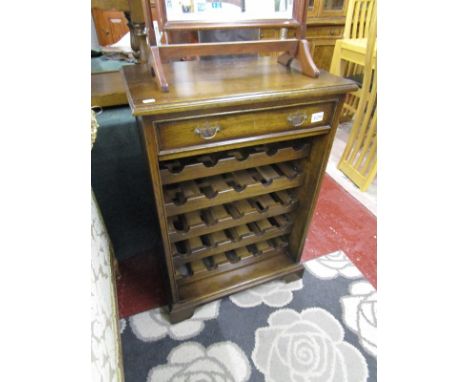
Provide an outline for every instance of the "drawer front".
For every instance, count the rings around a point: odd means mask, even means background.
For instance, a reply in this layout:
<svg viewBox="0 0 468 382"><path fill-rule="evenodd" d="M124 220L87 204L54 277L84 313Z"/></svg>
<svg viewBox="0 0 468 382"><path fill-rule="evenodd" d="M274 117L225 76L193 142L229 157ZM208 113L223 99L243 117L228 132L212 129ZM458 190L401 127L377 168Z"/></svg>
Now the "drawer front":
<svg viewBox="0 0 468 382"><path fill-rule="evenodd" d="M344 26L308 26L306 34L307 38L326 37L332 37L341 38L343 34L344 30Z"/></svg>
<svg viewBox="0 0 468 382"><path fill-rule="evenodd" d="M331 101L320 104L244 113L240 114L198 118L181 121L158 123L157 128L160 151L202 145L217 142L226 141L296 130L327 125L331 124L335 103Z"/></svg>

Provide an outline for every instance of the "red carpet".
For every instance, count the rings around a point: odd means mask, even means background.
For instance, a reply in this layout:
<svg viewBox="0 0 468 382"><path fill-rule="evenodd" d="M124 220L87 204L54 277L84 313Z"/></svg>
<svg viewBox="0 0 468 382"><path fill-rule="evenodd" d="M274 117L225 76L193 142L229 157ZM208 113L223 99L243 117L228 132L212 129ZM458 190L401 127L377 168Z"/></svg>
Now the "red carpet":
<svg viewBox="0 0 468 382"><path fill-rule="evenodd" d="M326 174L323 181L317 205L307 239L302 259L304 261L342 249L346 254L361 271L370 282L377 288L377 277L376 273L377 261L376 255L377 249L377 219L373 214L334 180Z"/></svg>
<svg viewBox="0 0 468 382"><path fill-rule="evenodd" d="M376 287L377 282L376 267L376 217L329 176L326 175L322 184L318 202L306 243L302 259L304 261L342 249L371 283ZM117 281L117 289L120 317L125 317L166 304L163 290L154 255L150 253L144 253L121 262L119 267L121 276Z"/></svg>

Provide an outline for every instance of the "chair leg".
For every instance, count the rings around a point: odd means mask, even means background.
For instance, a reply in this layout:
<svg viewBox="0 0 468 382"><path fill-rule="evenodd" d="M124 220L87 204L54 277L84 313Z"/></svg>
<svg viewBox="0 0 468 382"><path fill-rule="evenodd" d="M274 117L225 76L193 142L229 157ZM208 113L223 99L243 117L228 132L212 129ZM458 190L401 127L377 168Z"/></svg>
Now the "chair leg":
<svg viewBox="0 0 468 382"><path fill-rule="evenodd" d="M330 68L330 73L336 75L341 76L343 75L342 71L341 58L341 40L337 40L335 44L332 60Z"/></svg>

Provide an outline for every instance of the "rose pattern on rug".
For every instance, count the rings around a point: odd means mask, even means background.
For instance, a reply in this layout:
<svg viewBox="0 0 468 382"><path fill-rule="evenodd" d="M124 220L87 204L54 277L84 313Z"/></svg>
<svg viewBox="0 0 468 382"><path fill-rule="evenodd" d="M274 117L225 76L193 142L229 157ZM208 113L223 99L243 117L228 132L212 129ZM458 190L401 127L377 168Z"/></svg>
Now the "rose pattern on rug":
<svg viewBox="0 0 468 382"><path fill-rule="evenodd" d="M277 280L251 288L247 290L228 296L233 303L242 308L249 308L264 304L271 307L282 307L290 303L293 299L293 292L303 288L303 283L302 279L301 279L288 283L282 280Z"/></svg>
<svg viewBox="0 0 468 382"><path fill-rule="evenodd" d="M151 369L148 375L147 382L205 382L248 382L251 372L251 367L247 357L240 347L231 341L225 341L212 344L207 348L196 342L187 342L180 345L173 349L169 354L167 358L168 363L164 365L160 365Z"/></svg>
<svg viewBox="0 0 468 382"><path fill-rule="evenodd" d="M350 272L350 262L342 251L329 257L324 263L340 260L328 267L323 275L322 268L312 265L312 269L321 275L306 271L302 279L288 284L282 281L271 282L225 298L198 308L192 318L175 325L170 325L163 311L157 309L127 318L127 329L123 329L122 340L125 378L126 382L163 382L167 381L202 382L238 382L320 382L325 381L342 382L377 381L377 363L375 334L376 326L371 325L376 314L376 292L361 274L361 280L352 279L356 273ZM317 259L303 263L307 269Z"/></svg>
<svg viewBox="0 0 468 382"><path fill-rule="evenodd" d="M255 346L252 354L252 358L255 365L264 375L267 382L278 382L331 381L354 382L367 381L368 371L365 359L358 349L344 341L344 329L336 318L327 311L321 308L308 308L299 313L291 309L283 309L273 312L268 319L269 326L257 329L255 333Z"/></svg>
<svg viewBox="0 0 468 382"><path fill-rule="evenodd" d="M344 252L340 250L324 256L305 262L304 265L308 272L321 279L328 280L341 276L351 279L362 278L363 276L359 269L351 262Z"/></svg>
<svg viewBox="0 0 468 382"><path fill-rule="evenodd" d="M171 324L165 311L165 308L158 308L132 316L129 320L130 326L136 337L142 341L148 342L160 340L168 335L175 340L185 340L200 334L206 325L204 321L214 319L218 317L219 313L220 300L218 300L199 307L191 318L176 324Z"/></svg>
<svg viewBox="0 0 468 382"><path fill-rule="evenodd" d="M344 296L339 300L342 306L343 314L342 319L346 326L358 335L360 344L370 354L376 357L377 353L377 292L369 282L362 280L354 283L350 285L349 290L350 295Z"/></svg>

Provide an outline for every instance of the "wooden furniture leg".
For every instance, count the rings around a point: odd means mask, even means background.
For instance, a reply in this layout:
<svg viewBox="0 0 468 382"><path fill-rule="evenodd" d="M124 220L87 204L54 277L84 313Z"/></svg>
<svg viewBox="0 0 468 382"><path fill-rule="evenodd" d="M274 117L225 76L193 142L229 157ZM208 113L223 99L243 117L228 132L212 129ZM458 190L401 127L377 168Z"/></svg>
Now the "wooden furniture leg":
<svg viewBox="0 0 468 382"><path fill-rule="evenodd" d="M157 47L151 47L149 57L150 55L149 61L152 70L152 74L157 85L159 89L160 89L164 92L169 92L169 86L165 77L160 56L159 51Z"/></svg>
<svg viewBox="0 0 468 382"><path fill-rule="evenodd" d="M342 71L341 52L341 45L342 41L341 40L337 40L335 44L332 60L330 67L330 73L336 75L341 76L343 75Z"/></svg>
<svg viewBox="0 0 468 382"><path fill-rule="evenodd" d="M295 273L289 274L283 277L283 280L287 283L293 282L303 278L304 268L301 269Z"/></svg>
<svg viewBox="0 0 468 382"><path fill-rule="evenodd" d="M131 16L129 11L124 12L124 13L127 20L127 25L129 29L130 33L130 42L132 50L133 55L137 62L140 63L140 59L141 51L139 41L135 34L135 31L137 27L137 23L135 23L131 20Z"/></svg>
<svg viewBox="0 0 468 382"><path fill-rule="evenodd" d="M170 308L168 313L169 315L169 319L172 324L174 324L182 321L188 319L193 316L195 309L195 308L182 307L178 304L176 303Z"/></svg>
<svg viewBox="0 0 468 382"><path fill-rule="evenodd" d="M316 66L310 53L310 49L308 41L304 39L300 39L297 45L297 50L294 55L290 52L285 52L279 56L277 62L281 64L292 68L302 73L307 76L314 78L318 77L320 73L319 69Z"/></svg>
<svg viewBox="0 0 468 382"><path fill-rule="evenodd" d="M299 41L298 48L297 59L300 66L301 72L306 75L313 78L317 78L319 76L320 72L316 66L312 58L308 41L304 39Z"/></svg>

